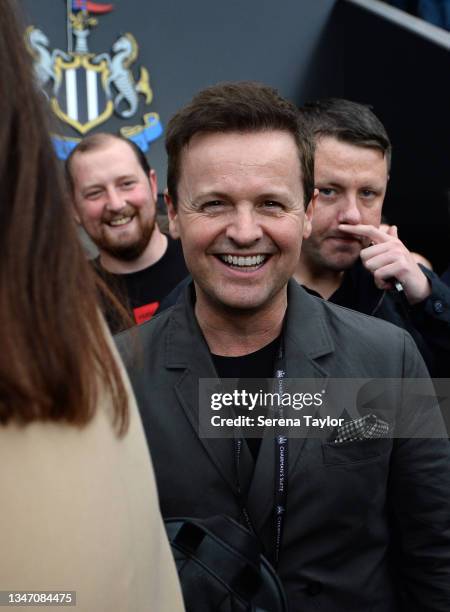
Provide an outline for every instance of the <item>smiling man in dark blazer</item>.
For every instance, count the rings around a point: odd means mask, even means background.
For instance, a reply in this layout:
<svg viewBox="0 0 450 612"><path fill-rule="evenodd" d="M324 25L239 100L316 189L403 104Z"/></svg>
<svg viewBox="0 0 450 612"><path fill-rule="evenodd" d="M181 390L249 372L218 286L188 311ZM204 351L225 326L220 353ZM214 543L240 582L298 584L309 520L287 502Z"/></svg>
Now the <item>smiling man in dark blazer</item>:
<svg viewBox="0 0 450 612"><path fill-rule="evenodd" d="M277 569L293 612L341 612L448 611L450 607L450 456L438 409L428 401L408 419L400 392L389 392L360 417L375 419L376 427L348 435L356 421L335 432L331 426L323 438L283 439L267 435L261 439L210 439L199 436L199 378L269 378L275 375L311 379L345 378L396 379L428 377L425 366L410 336L400 328L330 304L306 293L292 278L300 254L301 238L309 235L315 199L312 149L307 135L302 132L296 108L268 87L251 83L219 84L200 93L169 122L166 143L169 161L167 200L172 233L181 238L186 262L193 278L181 301L137 330L138 344L128 331L117 337L139 404L154 463L163 516L205 517L223 513L253 528ZM280 475L280 444L287 478L287 495L274 492ZM419 438L425 425L443 437ZM393 438L401 422L409 437Z"/></svg>

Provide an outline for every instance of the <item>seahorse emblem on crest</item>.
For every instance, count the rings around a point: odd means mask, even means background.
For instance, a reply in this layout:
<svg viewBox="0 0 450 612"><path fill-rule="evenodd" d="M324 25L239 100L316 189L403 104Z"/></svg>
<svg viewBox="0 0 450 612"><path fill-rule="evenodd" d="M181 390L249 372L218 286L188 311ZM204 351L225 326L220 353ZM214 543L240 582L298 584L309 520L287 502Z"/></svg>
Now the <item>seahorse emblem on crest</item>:
<svg viewBox="0 0 450 612"><path fill-rule="evenodd" d="M113 44L111 53L105 52L97 54L90 52L88 42L91 28L97 24L97 19L89 14L88 7L91 11L96 7L102 7L96 12L103 13L112 10L112 6L81 0L72 0L72 10L68 12L68 51L57 49L51 50L49 40L41 29L33 26L27 28L25 38L28 49L33 58L34 72L37 83L49 100L52 110L61 121L83 135L108 120L114 114L124 121L134 116L142 105L147 106L151 104L153 96L148 69L141 65L137 81L131 68L138 58L138 46L135 37L130 33L121 34ZM143 124L135 126L124 126L120 131L146 151L150 142L163 133L158 114L146 112L143 117ZM60 141L72 149L80 138L59 137Z"/></svg>

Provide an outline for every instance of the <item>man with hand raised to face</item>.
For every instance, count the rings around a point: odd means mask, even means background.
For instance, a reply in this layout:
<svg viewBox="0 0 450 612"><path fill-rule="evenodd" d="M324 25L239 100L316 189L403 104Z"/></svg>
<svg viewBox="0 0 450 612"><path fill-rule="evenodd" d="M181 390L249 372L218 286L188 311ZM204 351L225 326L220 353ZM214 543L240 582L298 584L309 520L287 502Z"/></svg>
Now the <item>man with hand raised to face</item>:
<svg viewBox="0 0 450 612"><path fill-rule="evenodd" d="M294 277L305 287L331 302L386 320L407 330L414 338L426 362L432 376L450 377L450 290L432 271L417 264L413 255L399 238L396 226L391 226L387 232L380 228L382 209L388 183L391 158L391 144L383 125L368 107L348 100L332 98L304 105L300 113L315 142L315 185L319 192L313 218L311 235L303 243L301 256Z"/></svg>
<svg viewBox="0 0 450 612"><path fill-rule="evenodd" d="M330 427L324 439L275 436L268 430L255 440L236 427L228 438L205 438L199 407L200 379L239 379L272 378L317 379L320 390L330 378L427 378L427 371L412 339L404 330L311 296L291 278L298 264L302 240L309 237L315 199L312 144L301 124L297 108L268 86L246 82L215 85L201 92L169 121L166 138L168 157L167 203L172 235L179 235L192 280L176 304L145 324L116 336L138 401L155 468L163 517L203 518L225 514L253 530L276 567L287 594L290 610L334 612L422 610L447 611L450 607L450 451L447 439L396 439L377 436L344 442ZM406 403L397 392L372 401L370 419L380 417L393 427L398 421L423 433L422 425L434 424L443 436L441 413L433 404L417 414L412 424L405 418ZM397 598L405 597L405 608L397 604ZM392 533L400 537L393 547Z"/></svg>

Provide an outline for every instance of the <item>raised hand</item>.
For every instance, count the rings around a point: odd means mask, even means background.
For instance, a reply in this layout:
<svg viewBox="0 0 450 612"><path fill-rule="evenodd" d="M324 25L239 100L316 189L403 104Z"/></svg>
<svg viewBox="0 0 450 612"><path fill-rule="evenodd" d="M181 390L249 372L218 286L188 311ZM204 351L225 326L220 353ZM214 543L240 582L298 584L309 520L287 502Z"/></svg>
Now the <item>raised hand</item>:
<svg viewBox="0 0 450 612"><path fill-rule="evenodd" d="M431 288L428 280L414 259L411 253L399 238L396 226L390 226L388 230L384 231L371 225L360 225L339 224L338 230L348 234L353 234L370 240L371 245L361 250L360 256L364 266L372 273L376 285L381 289L390 289L393 285L394 279L402 284L407 300L411 305L422 301L431 294Z"/></svg>

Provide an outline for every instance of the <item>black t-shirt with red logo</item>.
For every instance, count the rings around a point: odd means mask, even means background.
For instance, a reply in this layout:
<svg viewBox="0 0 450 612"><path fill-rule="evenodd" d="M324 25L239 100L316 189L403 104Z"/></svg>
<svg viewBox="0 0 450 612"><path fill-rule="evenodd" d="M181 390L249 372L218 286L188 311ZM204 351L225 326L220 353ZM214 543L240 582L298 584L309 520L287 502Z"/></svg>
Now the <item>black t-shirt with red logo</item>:
<svg viewBox="0 0 450 612"><path fill-rule="evenodd" d="M154 264L142 270L133 273L123 274L112 274L103 269L98 258L92 261L93 268L98 273L121 303L126 307L135 323L140 324L150 319L156 312L162 299L166 297L178 283L184 279L188 274L184 259L180 241L174 240L168 236L168 246L163 256ZM113 334L124 329L123 321L116 311L107 300L102 299L102 308L109 327Z"/></svg>

